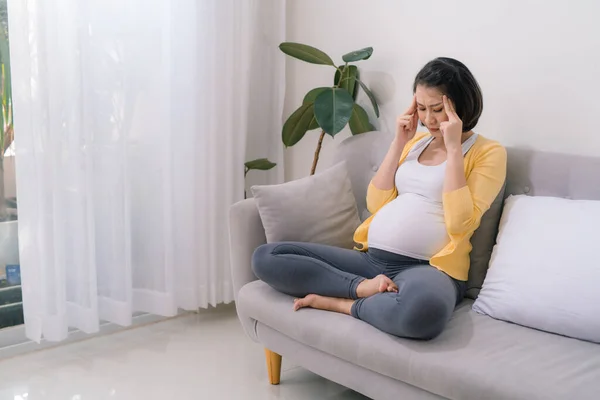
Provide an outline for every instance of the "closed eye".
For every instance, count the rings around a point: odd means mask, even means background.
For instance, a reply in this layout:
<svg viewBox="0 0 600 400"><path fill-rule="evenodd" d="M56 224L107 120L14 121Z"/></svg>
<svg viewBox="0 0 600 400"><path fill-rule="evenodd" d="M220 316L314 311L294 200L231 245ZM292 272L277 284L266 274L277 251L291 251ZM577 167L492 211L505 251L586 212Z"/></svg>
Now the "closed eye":
<svg viewBox="0 0 600 400"><path fill-rule="evenodd" d="M432 110L437 113L444 111L443 110L443 108L441 108L437 110Z"/></svg>

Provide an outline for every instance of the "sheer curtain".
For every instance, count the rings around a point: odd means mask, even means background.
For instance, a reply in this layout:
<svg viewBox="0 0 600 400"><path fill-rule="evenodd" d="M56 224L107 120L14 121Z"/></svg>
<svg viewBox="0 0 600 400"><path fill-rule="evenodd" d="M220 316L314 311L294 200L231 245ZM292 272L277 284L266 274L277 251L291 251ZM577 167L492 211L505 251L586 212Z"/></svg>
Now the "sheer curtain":
<svg viewBox="0 0 600 400"><path fill-rule="evenodd" d="M90 333L98 330L100 319L128 326L135 310L172 317L180 308L190 310L233 301L228 254L227 216L229 205L243 197L246 154L262 149L280 166L266 177L274 182L282 179L280 132L284 82L284 61L277 49L285 34L285 1L270 0L9 0L9 24L11 45L19 221L19 235L26 333L31 340L63 340L70 326Z"/></svg>

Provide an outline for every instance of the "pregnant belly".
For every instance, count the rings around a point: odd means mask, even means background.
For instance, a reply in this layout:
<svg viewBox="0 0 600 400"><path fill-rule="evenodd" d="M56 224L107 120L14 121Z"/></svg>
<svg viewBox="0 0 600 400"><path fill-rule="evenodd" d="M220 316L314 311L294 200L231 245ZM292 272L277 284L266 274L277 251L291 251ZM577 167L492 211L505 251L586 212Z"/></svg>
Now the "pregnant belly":
<svg viewBox="0 0 600 400"><path fill-rule="evenodd" d="M443 208L441 203L431 201L419 195L407 193L400 195L377 212L370 225L368 233L368 247L379 249L420 259L428 260L450 242L445 226Z"/></svg>

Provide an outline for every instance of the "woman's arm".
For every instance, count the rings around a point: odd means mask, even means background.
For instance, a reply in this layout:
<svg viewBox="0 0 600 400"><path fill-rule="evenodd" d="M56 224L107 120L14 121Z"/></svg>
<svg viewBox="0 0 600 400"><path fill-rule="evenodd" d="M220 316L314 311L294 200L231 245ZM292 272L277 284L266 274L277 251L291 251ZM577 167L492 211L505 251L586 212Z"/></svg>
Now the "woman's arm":
<svg viewBox="0 0 600 400"><path fill-rule="evenodd" d="M386 204L397 196L395 184L395 176L405 145L415 136L418 119L418 114L416 111L416 97L413 97L412 103L404 114L398 117L395 137L382 163L373 179L372 179L367 191L367 208L372 214L376 212Z"/></svg>
<svg viewBox="0 0 600 400"><path fill-rule="evenodd" d="M380 167L371 182L377 189L386 191L394 188L395 184L394 180L396 171L398 167L400 158L406 143L404 140L396 135L396 137L391 144L389 149Z"/></svg>
<svg viewBox="0 0 600 400"><path fill-rule="evenodd" d="M506 151L499 143L492 143L482 150L480 154L475 155L474 167L470 173L465 185L453 190L444 192L443 197L444 216L448 233L452 235L460 235L474 230L478 227L484 213L488 210L500 191L506 178L506 170L507 158Z"/></svg>
<svg viewBox="0 0 600 400"><path fill-rule="evenodd" d="M467 185L464 169L464 157L462 151L462 122L456 113L452 103L444 94L443 99L444 108L445 112L448 117L448 121L443 122L439 125L443 135L444 143L446 148L447 156L444 185L444 193L451 192Z"/></svg>
<svg viewBox="0 0 600 400"><path fill-rule="evenodd" d="M457 115L451 102L444 96L444 104L449 120L442 123L440 127L443 133L447 154L447 161L444 185L443 201L445 221L448 233L452 235L459 235L472 231L478 227L483 215L489 208L501 189L506 177L506 165L507 159L505 149L495 142L475 157L475 165L467 180L465 175L461 141L462 133L462 122Z"/></svg>
<svg viewBox="0 0 600 400"><path fill-rule="evenodd" d="M374 187L380 190L390 190L394 189L395 185L394 179L401 155L405 146L415 135L417 127L418 119L416 96L414 96L411 104L404 114L397 118L396 132L395 137L380 167L371 182Z"/></svg>
<svg viewBox="0 0 600 400"><path fill-rule="evenodd" d="M447 160L444 184L444 191L445 193L454 191L466 186L467 186L467 182L464 169L464 156L462 152L462 145L457 148L447 149Z"/></svg>

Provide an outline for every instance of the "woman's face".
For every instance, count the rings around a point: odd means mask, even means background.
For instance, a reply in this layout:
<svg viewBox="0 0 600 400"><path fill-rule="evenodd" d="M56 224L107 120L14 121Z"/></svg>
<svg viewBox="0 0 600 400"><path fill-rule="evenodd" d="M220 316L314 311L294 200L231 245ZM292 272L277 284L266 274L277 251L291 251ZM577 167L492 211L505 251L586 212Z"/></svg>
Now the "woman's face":
<svg viewBox="0 0 600 400"><path fill-rule="evenodd" d="M433 136L438 137L442 136L441 132L439 129L441 123L449 120L445 112L442 99L443 93L436 88L418 85L415 92L419 119L428 129Z"/></svg>

